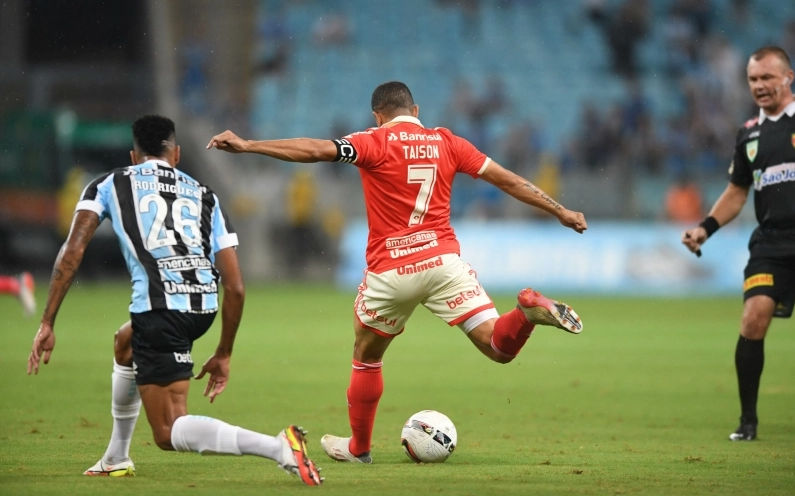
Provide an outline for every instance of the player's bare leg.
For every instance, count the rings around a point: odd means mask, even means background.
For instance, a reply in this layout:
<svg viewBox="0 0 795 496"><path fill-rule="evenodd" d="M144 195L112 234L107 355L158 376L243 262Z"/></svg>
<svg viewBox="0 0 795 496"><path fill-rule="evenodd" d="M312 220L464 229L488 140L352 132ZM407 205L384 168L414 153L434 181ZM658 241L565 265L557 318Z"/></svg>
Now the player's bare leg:
<svg viewBox="0 0 795 496"><path fill-rule="evenodd" d="M371 439L378 403L383 392L382 360L386 350L394 337L385 337L362 325L358 318L354 317L355 340L353 358L353 367L350 384L347 394L349 418L353 437L340 437L327 434L321 440L321 444L328 455L335 460L359 463L371 463L372 459L370 455Z"/></svg>
<svg viewBox="0 0 795 496"><path fill-rule="evenodd" d="M129 456L129 448L141 406L141 399L135 383L135 378L132 362L132 331L131 322L127 321L117 332L114 337L114 364L112 376L112 403L113 429L109 444L103 457L93 466L84 472L84 475L97 476L131 476L135 474L135 467Z"/></svg>
<svg viewBox="0 0 795 496"><path fill-rule="evenodd" d="M298 476L306 485L320 485L323 480L319 474L319 470L306 454L305 431L293 425L289 426L275 437L234 426L220 420L203 416L187 415L187 397L190 381L186 379L162 385L154 384L140 385L139 389L156 445L164 450L174 450L184 452L195 452L207 455L252 455L275 460L281 468L291 474Z"/></svg>
<svg viewBox="0 0 795 496"><path fill-rule="evenodd" d="M737 441L750 441L755 439L758 420L756 407L761 376L764 364L764 340L772 319L776 303L771 297L764 295L757 295L749 298L745 301L740 334L735 353L735 363L737 372L741 409L740 425L735 432L730 435L730 440Z"/></svg>

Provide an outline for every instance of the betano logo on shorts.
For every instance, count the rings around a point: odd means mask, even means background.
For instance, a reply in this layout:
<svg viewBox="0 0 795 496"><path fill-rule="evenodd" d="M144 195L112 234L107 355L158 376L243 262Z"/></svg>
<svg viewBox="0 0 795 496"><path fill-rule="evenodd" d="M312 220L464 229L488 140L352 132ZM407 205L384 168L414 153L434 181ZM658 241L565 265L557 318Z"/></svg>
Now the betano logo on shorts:
<svg viewBox="0 0 795 496"><path fill-rule="evenodd" d="M178 363L186 363L193 364L193 360L189 351L185 353L183 353L173 352L175 360Z"/></svg>
<svg viewBox="0 0 795 496"><path fill-rule="evenodd" d="M761 191L764 187L785 182L795 181L795 163L784 163L772 167L768 167L764 172L757 170L753 171L754 183L754 189L757 191Z"/></svg>
<svg viewBox="0 0 795 496"><path fill-rule="evenodd" d="M437 234L433 231L422 231L405 236L394 238L386 238L386 249L390 251L391 258L397 258L422 251L431 248L438 246ZM425 243L419 246L412 246L420 243Z"/></svg>
<svg viewBox="0 0 795 496"><path fill-rule="evenodd" d="M460 292L458 296L451 300L446 300L446 303L450 309L454 309L459 306L463 304L467 301L475 298L482 295L482 290L481 286L478 286L474 289Z"/></svg>
<svg viewBox="0 0 795 496"><path fill-rule="evenodd" d="M743 290L746 291L759 286L774 286L773 274L757 274L748 278L744 281Z"/></svg>
<svg viewBox="0 0 795 496"><path fill-rule="evenodd" d="M407 265L397 268L398 275L404 275L418 273L435 267L439 267L443 265L443 261L440 255L439 257L431 260L426 260L412 264Z"/></svg>

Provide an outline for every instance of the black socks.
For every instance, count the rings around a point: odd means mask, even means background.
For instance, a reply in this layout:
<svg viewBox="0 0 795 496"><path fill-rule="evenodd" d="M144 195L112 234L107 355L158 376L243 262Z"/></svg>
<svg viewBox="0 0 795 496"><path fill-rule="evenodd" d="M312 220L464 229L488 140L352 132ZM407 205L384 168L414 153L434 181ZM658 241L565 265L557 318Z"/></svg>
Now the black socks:
<svg viewBox="0 0 795 496"><path fill-rule="evenodd" d="M735 358L742 412L741 423L757 424L758 420L756 407L761 376L764 364L764 340L750 340L740 336L736 347Z"/></svg>

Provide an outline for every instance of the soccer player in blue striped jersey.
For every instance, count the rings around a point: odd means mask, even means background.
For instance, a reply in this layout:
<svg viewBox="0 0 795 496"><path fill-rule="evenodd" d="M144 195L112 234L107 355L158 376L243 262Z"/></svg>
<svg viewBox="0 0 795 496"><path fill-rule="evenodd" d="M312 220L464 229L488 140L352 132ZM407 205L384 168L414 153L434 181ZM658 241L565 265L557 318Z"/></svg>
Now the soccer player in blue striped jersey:
<svg viewBox="0 0 795 496"><path fill-rule="evenodd" d="M133 290L129 321L116 333L112 379L112 411L114 425L110 443L102 458L85 475L134 476L135 466L129 456L129 445L142 402L156 443L161 449L212 454L254 455L275 460L282 469L299 477L307 485L321 485L319 471L307 456L303 429L292 425L275 437L243 429L213 418L188 415L186 399L193 367L192 344L209 329L219 308L218 285L224 286L221 339L215 353L204 363L197 379L210 375L204 394L212 401L227 387L230 357L243 310L244 288L235 248L239 242L214 192L175 167L181 157L172 120L158 116L143 116L133 123L132 165L109 172L87 186L78 202L70 233L55 262L46 307L28 360L28 373L37 372L42 359L47 364L55 344L54 324L56 315L78 269L86 247L102 220L110 218L131 275Z"/></svg>

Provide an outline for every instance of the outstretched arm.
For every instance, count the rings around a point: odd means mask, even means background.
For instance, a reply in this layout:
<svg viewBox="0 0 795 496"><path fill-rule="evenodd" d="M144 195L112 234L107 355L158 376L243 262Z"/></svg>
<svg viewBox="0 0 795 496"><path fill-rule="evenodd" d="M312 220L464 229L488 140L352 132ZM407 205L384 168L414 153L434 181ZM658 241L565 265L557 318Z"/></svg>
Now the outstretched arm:
<svg viewBox="0 0 795 496"><path fill-rule="evenodd" d="M309 163L334 161L337 156L337 148L333 141L307 138L300 138L280 140L253 141L241 139L232 132L227 130L211 139L206 148L213 148L232 153L255 153L264 155L288 162L294 162Z"/></svg>
<svg viewBox="0 0 795 496"><path fill-rule="evenodd" d="M222 393L228 381L229 373L229 363L237 331L241 320L245 296L245 289L236 252L234 246L220 250L216 254L216 267L219 272L224 290L222 306L222 327L220 341L215 353L206 361L196 379L201 379L208 371L210 375L204 394L213 402L216 396Z"/></svg>
<svg viewBox="0 0 795 496"><path fill-rule="evenodd" d="M717 226L712 225L714 230L728 223L739 215L748 197L750 186L737 185L730 182L727 187L713 206L709 214L716 222ZM695 253L699 251L702 244L705 243L710 234L702 225L685 231L682 236L682 242L690 251Z"/></svg>
<svg viewBox="0 0 795 496"><path fill-rule="evenodd" d="M80 210L75 214L68 238L62 247L56 259L52 273L48 297L39 329L34 340L31 353L28 360L27 373L33 371L37 374L42 357L46 365L49 361L50 357L55 344L54 324L57 314L81 263L85 250L100 222L100 218L94 211Z"/></svg>
<svg viewBox="0 0 795 496"><path fill-rule="evenodd" d="M511 196L522 202L550 213L559 219L563 225L581 233L587 229L587 224L582 213L568 210L561 205L539 188L520 176L504 168L492 160L480 177L484 180L497 187Z"/></svg>

